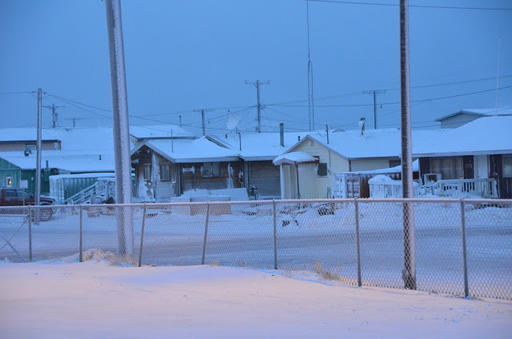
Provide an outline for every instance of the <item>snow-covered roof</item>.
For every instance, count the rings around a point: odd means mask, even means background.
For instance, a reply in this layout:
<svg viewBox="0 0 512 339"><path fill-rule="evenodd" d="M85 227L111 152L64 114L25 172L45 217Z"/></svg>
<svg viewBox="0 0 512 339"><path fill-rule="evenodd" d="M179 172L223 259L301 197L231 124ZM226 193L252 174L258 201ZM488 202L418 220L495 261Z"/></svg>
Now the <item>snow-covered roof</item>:
<svg viewBox="0 0 512 339"><path fill-rule="evenodd" d="M286 150L286 152L292 152L298 145L310 140L316 141L326 147L343 157L348 159L369 158L376 158L399 157L401 153L401 135L399 129L379 129L371 130L365 131L362 136L360 130L354 130L331 132L329 135L329 143L327 143L327 135L320 135L316 134L309 135ZM415 130L413 133L413 147L417 139L428 140L438 137L445 130Z"/></svg>
<svg viewBox="0 0 512 339"><path fill-rule="evenodd" d="M504 153L512 153L512 116L494 116L480 118L460 127L452 129L422 129L412 131L412 154L416 157L423 156L497 154ZM394 157L401 157L401 134L399 129L378 129L376 130L366 130L363 136L359 130L342 131L330 133L328 144L326 136L309 135L294 145L288 148L285 153L294 151L298 145L309 140L314 140L327 148L348 159Z"/></svg>
<svg viewBox="0 0 512 339"><path fill-rule="evenodd" d="M48 168L57 168L71 171L72 172L91 172L100 171L105 172L110 171L114 171L114 156L111 154L101 154L101 159L99 154L72 153L52 150L53 151L43 151L42 154L41 167L46 168L46 161L48 161ZM32 169L36 168L36 155L34 152L26 158L22 152L0 152L0 158L1 158L23 169Z"/></svg>
<svg viewBox="0 0 512 339"><path fill-rule="evenodd" d="M196 139L176 139L178 140L163 139L147 140L137 145L132 151L132 155L144 146L151 148L164 157L174 162L179 163L209 162L220 161L234 161L238 160L238 151L219 146L217 143L213 142L207 137L203 137Z"/></svg>
<svg viewBox="0 0 512 339"><path fill-rule="evenodd" d="M444 129L442 133L437 138L421 140L417 143L413 138L413 156L465 155L494 154L503 154L512 153L512 116L494 116L477 119L469 123L454 129Z"/></svg>
<svg viewBox="0 0 512 339"><path fill-rule="evenodd" d="M195 138L194 134L176 125L170 124L160 124L158 125L150 125L130 126L130 134L137 139L143 139L166 138Z"/></svg>
<svg viewBox="0 0 512 339"><path fill-rule="evenodd" d="M466 114L478 116L508 116L512 115L512 107L501 107L499 108L485 108L467 109L463 109L457 112L444 116L440 118L436 119L436 121L441 121L452 117L461 114Z"/></svg>
<svg viewBox="0 0 512 339"><path fill-rule="evenodd" d="M47 160L50 168L57 168L74 172L101 171L114 171L114 160L113 137L112 127L96 127L94 128L65 128L43 129L42 132L43 139L53 139L61 141L61 150L42 151L42 158L41 165L44 169ZM1 152L0 157L23 169L32 169L36 168L36 153L34 152L27 157L24 156L23 152ZM0 135L3 140L36 140L36 128L9 128L0 130Z"/></svg>
<svg viewBox="0 0 512 339"><path fill-rule="evenodd" d="M291 152L289 153L285 153L280 155L273 160L274 165L289 164L305 163L318 161L314 157L307 153L303 152Z"/></svg>
<svg viewBox="0 0 512 339"><path fill-rule="evenodd" d="M308 134L318 134L315 132L288 132L284 133L284 146L280 146L280 133L263 132L261 133L251 132L249 133L242 133L240 139L237 134L229 134L222 136L216 136L216 140L218 140L232 149L237 150L240 157L247 161L258 161L271 160L280 154L281 154L290 146L296 143L300 139L304 138ZM241 151L240 148L240 141L241 143Z"/></svg>

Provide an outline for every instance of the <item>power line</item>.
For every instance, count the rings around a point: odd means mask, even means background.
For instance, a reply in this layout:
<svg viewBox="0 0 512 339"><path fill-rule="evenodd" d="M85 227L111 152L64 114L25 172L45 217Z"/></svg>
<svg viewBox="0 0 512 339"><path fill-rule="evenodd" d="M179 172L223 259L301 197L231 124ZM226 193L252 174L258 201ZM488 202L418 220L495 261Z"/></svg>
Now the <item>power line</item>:
<svg viewBox="0 0 512 339"><path fill-rule="evenodd" d="M457 81L439 83L419 85L411 86L412 89L416 89L438 87L457 85L479 82L495 80L496 76L490 77ZM367 90L362 90L358 91L348 92L337 95L321 97L318 97L314 100L319 101L341 98L342 97L354 96L366 94ZM273 106L275 105L280 106L284 106L288 104L303 103L307 102L309 100L305 100L294 100L283 102L274 103L266 104L266 106ZM376 90L383 91L397 91L401 88L382 88ZM511 74L506 75L501 75L500 79L508 78L512 78Z"/></svg>
<svg viewBox="0 0 512 339"><path fill-rule="evenodd" d="M501 90L505 89L512 88L512 85L502 87L470 92L461 93L453 95L444 96L428 98L413 100L410 102L415 103L432 101L448 99L457 97L466 96L496 91L497 90ZM373 104L368 104L317 104L316 107L330 108L339 107L364 107L373 106ZM395 101L393 102L384 102L378 105L396 105L400 104L400 101ZM305 105L279 105L273 104L277 106L292 107L305 107Z"/></svg>
<svg viewBox="0 0 512 339"><path fill-rule="evenodd" d="M473 10L496 11L512 11L512 8L500 7L479 7L457 6L431 5L409 5L409 7L414 8L444 9L457 10ZM356 5L373 6L396 7L400 4L389 3L369 2L350 1L336 0L306 0L311 2L326 3L338 4L343 5Z"/></svg>

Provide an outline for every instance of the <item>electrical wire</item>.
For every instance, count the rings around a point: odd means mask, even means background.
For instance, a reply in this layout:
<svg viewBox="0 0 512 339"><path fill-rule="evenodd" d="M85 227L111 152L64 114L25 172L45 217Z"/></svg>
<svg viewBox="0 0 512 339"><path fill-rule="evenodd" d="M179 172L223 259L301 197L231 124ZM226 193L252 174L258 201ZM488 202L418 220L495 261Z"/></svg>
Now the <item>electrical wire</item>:
<svg viewBox="0 0 512 339"><path fill-rule="evenodd" d="M459 10L472 10L495 11L512 11L512 8L502 7L479 7L457 6L433 5L422 5L410 4L409 7L414 8L442 9ZM328 3L344 5L354 5L375 6L394 7L398 7L400 4L393 3L365 2L354 1L334 0L305 0L311 2L324 3Z"/></svg>

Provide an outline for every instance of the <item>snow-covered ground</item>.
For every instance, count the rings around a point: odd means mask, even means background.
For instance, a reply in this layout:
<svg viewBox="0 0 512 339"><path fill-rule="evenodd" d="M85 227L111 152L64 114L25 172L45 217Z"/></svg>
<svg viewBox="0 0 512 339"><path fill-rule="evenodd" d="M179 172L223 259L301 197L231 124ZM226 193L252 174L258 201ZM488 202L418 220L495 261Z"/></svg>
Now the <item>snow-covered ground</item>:
<svg viewBox="0 0 512 339"><path fill-rule="evenodd" d="M246 268L211 266L188 266L132 267L112 265L108 260L73 263L65 262L76 260L76 255L70 260L41 263L0 263L0 338L157 338L161 337L256 338L312 337L325 338L357 337L430 338L438 337L461 338L509 338L512 331L512 302L469 300L410 291L369 288L364 289L326 280L312 273L302 272L254 270Z"/></svg>
<svg viewBox="0 0 512 339"><path fill-rule="evenodd" d="M277 256L279 268L290 270L313 270L314 265L321 265L323 269L337 275L339 279L351 284L357 282L357 267L354 207L352 203L337 204L334 209L328 204L313 204L297 210L297 204L278 203L277 224ZM416 264L419 290L463 295L463 270L460 204L441 201L415 204L416 246ZM504 206L493 207L467 204L466 211L469 289L471 296L512 299L512 208ZM211 208L206 250L206 262L229 266L244 266L262 269L272 269L274 264L274 251L272 205L247 204ZM364 285L402 288L403 248L402 221L402 206L397 203L368 203L360 202L361 257L362 279ZM200 207L196 210L183 206L147 210L143 263L157 265L200 265L203 248L206 208ZM76 253L79 245L79 216L76 209L60 211L49 221L33 226L32 243L34 260L57 258ZM117 245L115 213L105 208L101 214L96 209L84 212L84 249L99 248L115 252ZM11 261L22 261L28 258L28 229L21 216L1 216L0 224L0 258L7 258ZM137 255L140 241L142 208L134 210L135 245ZM7 238L19 255L3 242Z"/></svg>

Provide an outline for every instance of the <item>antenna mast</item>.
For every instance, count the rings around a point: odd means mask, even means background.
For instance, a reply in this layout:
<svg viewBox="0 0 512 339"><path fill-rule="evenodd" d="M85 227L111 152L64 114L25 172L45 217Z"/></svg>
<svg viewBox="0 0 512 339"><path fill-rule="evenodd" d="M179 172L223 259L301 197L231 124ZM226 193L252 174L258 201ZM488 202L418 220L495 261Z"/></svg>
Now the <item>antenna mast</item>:
<svg viewBox="0 0 512 339"><path fill-rule="evenodd" d="M310 35L309 12L309 0L306 0L306 12L307 44L307 61L308 83L308 109L309 129L311 132L315 127L315 122L314 101L314 97L313 74L313 66L311 58L310 45Z"/></svg>

